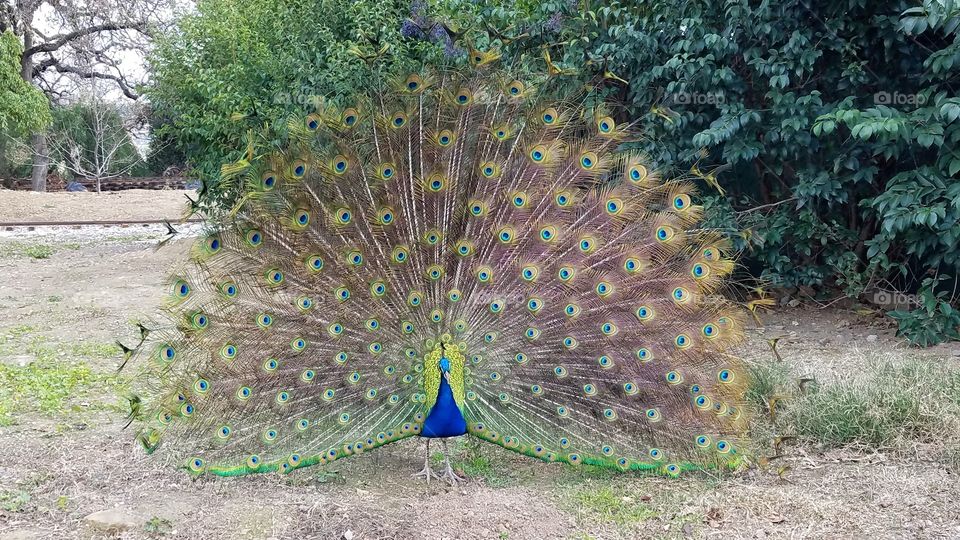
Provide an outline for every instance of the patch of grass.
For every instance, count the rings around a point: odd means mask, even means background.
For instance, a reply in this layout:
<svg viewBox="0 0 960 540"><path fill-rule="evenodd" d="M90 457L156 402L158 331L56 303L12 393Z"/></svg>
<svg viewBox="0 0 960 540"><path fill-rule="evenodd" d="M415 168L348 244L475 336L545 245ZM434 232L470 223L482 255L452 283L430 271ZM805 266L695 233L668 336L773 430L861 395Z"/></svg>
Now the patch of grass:
<svg viewBox="0 0 960 540"><path fill-rule="evenodd" d="M167 519L154 516L144 524L144 529L147 534L153 536L165 536L173 531L172 523Z"/></svg>
<svg viewBox="0 0 960 540"><path fill-rule="evenodd" d="M18 325L6 329L4 336L0 336L0 340L6 341L6 339L13 338L18 338L32 333L36 331L34 327L27 325Z"/></svg>
<svg viewBox="0 0 960 540"><path fill-rule="evenodd" d="M577 491L574 496L574 500L580 512L609 523L613 523L621 527L635 525L659 517L658 512L636 497L616 491L609 485L603 485L599 487L589 487Z"/></svg>
<svg viewBox="0 0 960 540"><path fill-rule="evenodd" d="M32 498L29 492L22 490L12 491L0 492L0 508L8 512L21 512L28 505Z"/></svg>
<svg viewBox="0 0 960 540"><path fill-rule="evenodd" d="M115 343L78 343L70 346L70 353L75 356L83 358L111 358L120 354L121 350Z"/></svg>
<svg viewBox="0 0 960 540"><path fill-rule="evenodd" d="M314 476L314 480L319 484L345 484L346 480L340 473L339 471L334 471L323 468L319 468L319 469Z"/></svg>
<svg viewBox="0 0 960 540"><path fill-rule="evenodd" d="M467 438L465 442L457 442L462 446L453 455L458 455L459 459L455 460L454 467L461 470L468 478L482 478L487 486L494 487L504 487L515 483L508 473L510 465L497 458L492 454L493 448L484 447L484 443L473 438Z"/></svg>
<svg viewBox="0 0 960 540"><path fill-rule="evenodd" d="M613 478L619 474L619 472L612 469L594 465L585 464L574 467L564 467L564 469L574 475L579 480L587 479L608 480Z"/></svg>
<svg viewBox="0 0 960 540"><path fill-rule="evenodd" d="M796 397L788 406L777 422L781 428L792 430L802 439L830 446L858 445L883 448L896 447L906 442L937 443L947 444L952 440L956 442L960 429L960 372L931 362L916 360L898 364L883 362L876 365L866 377L834 383Z"/></svg>
<svg viewBox="0 0 960 540"><path fill-rule="evenodd" d="M46 259L51 257L54 252L50 246L41 244L27 245L23 250L23 253L27 256L34 259Z"/></svg>
<svg viewBox="0 0 960 540"><path fill-rule="evenodd" d="M946 464L955 472L960 473L960 443L958 443L947 447L944 451L943 457Z"/></svg>
<svg viewBox="0 0 960 540"><path fill-rule="evenodd" d="M119 352L115 345L98 343L58 344L52 343L43 335L33 335L35 329L28 326L15 326L0 333L0 342L3 354L24 355L32 356L34 360L23 366L0 363L0 426L13 424L15 414L32 411L50 415L64 412L69 400L87 396L94 388L115 393L121 388L116 377L97 374L80 358L111 358ZM105 401L102 406L109 407L113 406Z"/></svg>
<svg viewBox="0 0 960 540"><path fill-rule="evenodd" d="M52 295L47 298L47 302L53 303L57 303L63 301L63 297L59 295Z"/></svg>
<svg viewBox="0 0 960 540"><path fill-rule="evenodd" d="M59 363L33 362L23 367L9 366L0 364L0 386L3 390L0 399L0 425L9 425L12 421L13 413L33 408L47 414L62 412L66 399L81 393L90 387L98 378L85 363Z"/></svg>
<svg viewBox="0 0 960 540"><path fill-rule="evenodd" d="M779 362L750 366L749 373L749 382L745 393L745 397L749 403L760 410L769 412L769 408L775 399L788 393L788 388L794 385L790 382L790 373L787 365Z"/></svg>
<svg viewBox="0 0 960 540"><path fill-rule="evenodd" d="M78 243L68 243L46 244L32 243L16 241L2 241L0 244L0 256L13 257L13 256L28 257L35 259L47 259L60 250L77 250L83 246Z"/></svg>

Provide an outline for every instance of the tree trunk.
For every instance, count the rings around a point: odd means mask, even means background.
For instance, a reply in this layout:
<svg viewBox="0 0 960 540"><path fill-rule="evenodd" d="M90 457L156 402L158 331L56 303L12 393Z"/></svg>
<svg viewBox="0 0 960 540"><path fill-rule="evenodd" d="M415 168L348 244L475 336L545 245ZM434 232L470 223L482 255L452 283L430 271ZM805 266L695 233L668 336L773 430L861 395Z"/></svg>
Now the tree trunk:
<svg viewBox="0 0 960 540"><path fill-rule="evenodd" d="M46 182L49 166L49 155L46 134L42 132L32 133L31 140L33 159L31 178L31 186L33 191L46 191ZM33 84L33 57L25 52L33 46L34 37L28 23L33 19L33 10L24 14L25 27L23 37L25 51L21 59L21 78L29 84Z"/></svg>
<svg viewBox="0 0 960 540"><path fill-rule="evenodd" d="M31 187L33 191L46 191L46 185L49 166L49 152L45 133L34 133L31 138L31 143L33 151L33 160L31 178Z"/></svg>

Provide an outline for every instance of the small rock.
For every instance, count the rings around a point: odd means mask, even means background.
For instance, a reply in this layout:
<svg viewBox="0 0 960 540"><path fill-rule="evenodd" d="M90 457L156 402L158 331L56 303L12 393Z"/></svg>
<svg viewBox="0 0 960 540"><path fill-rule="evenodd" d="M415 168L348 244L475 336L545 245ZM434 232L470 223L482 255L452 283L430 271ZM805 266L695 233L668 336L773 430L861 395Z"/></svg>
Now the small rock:
<svg viewBox="0 0 960 540"><path fill-rule="evenodd" d="M19 356L14 356L4 359L3 362L5 364L17 367L25 367L30 364L34 360L32 356L22 355L17 355Z"/></svg>
<svg viewBox="0 0 960 540"><path fill-rule="evenodd" d="M799 306L800 306L801 302L800 300L796 299L791 299L788 303L789 306L795 308Z"/></svg>
<svg viewBox="0 0 960 540"><path fill-rule="evenodd" d="M871 334L866 337L866 340L869 342L873 342L877 341L878 337L879 336L875 335Z"/></svg>
<svg viewBox="0 0 960 540"><path fill-rule="evenodd" d="M121 508L115 508L98 511L87 516L82 521L87 525L99 531L108 532L117 532L136 528L141 525L142 520L139 516Z"/></svg>

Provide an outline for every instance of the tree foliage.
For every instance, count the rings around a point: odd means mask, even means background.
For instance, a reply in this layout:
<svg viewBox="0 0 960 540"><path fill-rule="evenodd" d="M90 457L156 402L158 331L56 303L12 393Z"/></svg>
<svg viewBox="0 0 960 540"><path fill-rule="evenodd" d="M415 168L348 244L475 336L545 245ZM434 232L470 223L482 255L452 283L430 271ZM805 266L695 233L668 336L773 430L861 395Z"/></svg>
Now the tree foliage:
<svg viewBox="0 0 960 540"><path fill-rule="evenodd" d="M52 119L47 99L41 91L22 79L20 72L21 66L20 61L23 51L22 42L11 32L7 31L0 33L0 133L5 133L12 136L43 129L50 123Z"/></svg>
<svg viewBox="0 0 960 540"><path fill-rule="evenodd" d="M244 145L238 143L250 129L260 129L266 124L282 131L282 124L292 112L313 110L320 98L340 103L364 88L373 68L360 57L383 55L393 64L412 66L413 59L423 57L424 45L404 41L400 35L401 19L409 5L397 0L376 1L320 0L268 0L245 3L222 0L200 0L194 13L181 20L178 33L160 40L150 61L156 83L147 91L157 114L173 120L160 130L160 136L170 138L181 148L198 174L213 188L222 163L237 160ZM214 188L209 192L213 200L230 197Z"/></svg>

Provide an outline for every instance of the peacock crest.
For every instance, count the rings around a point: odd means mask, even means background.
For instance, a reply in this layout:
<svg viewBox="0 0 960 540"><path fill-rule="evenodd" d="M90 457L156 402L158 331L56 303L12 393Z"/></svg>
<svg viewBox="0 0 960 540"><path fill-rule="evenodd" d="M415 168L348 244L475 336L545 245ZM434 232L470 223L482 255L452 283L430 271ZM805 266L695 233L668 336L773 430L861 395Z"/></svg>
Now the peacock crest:
<svg viewBox="0 0 960 540"><path fill-rule="evenodd" d="M224 178L242 186L240 203L196 244L189 263L170 279L169 325L141 348L144 420L139 439L148 450L170 447L192 472L228 476L293 469L329 462L420 434L448 388L469 435L541 460L674 474L689 468L736 465L743 459L747 416L743 403L746 376L742 361L728 352L743 341L741 309L718 294L733 266L730 243L718 232L697 228L703 212L689 181L661 178L642 155L618 150L635 135L600 106L587 107L584 100L550 98L550 80L527 82L484 69L471 72L415 74L386 82L366 99L347 107L324 106L291 124L284 147L250 148L246 159L224 167Z"/></svg>

